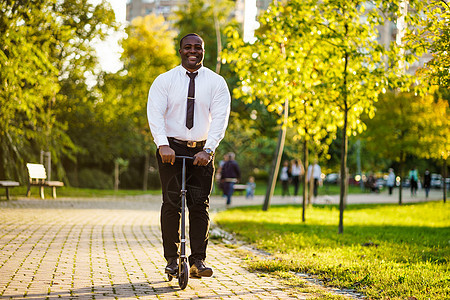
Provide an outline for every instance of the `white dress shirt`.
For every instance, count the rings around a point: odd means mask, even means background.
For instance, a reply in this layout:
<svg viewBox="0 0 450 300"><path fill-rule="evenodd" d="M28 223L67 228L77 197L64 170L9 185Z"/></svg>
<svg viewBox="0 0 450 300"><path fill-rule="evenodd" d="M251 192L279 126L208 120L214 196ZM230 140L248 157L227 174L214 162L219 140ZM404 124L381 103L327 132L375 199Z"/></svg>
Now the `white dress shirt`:
<svg viewBox="0 0 450 300"><path fill-rule="evenodd" d="M309 165L308 170L307 176L308 180L311 178L311 170L312 172L313 178L316 179L321 180L321 169L319 165L317 164L313 164L315 165Z"/></svg>
<svg viewBox="0 0 450 300"><path fill-rule="evenodd" d="M291 172L292 176L298 176L302 175L302 168L298 165L293 164L291 167Z"/></svg>
<svg viewBox="0 0 450 300"><path fill-rule="evenodd" d="M150 129L154 139L155 144L159 147L163 145L169 145L167 137L173 137L180 140L189 141L206 141L204 148L211 148L214 152L222 138L223 139L228 122L230 110L230 94L226 83L222 76L217 74L206 67L202 67L196 71L198 74L195 78L194 126L190 130L186 126L186 118L187 96L190 78L186 73L186 69L180 65L157 77L150 88L148 98L147 113Z"/></svg>

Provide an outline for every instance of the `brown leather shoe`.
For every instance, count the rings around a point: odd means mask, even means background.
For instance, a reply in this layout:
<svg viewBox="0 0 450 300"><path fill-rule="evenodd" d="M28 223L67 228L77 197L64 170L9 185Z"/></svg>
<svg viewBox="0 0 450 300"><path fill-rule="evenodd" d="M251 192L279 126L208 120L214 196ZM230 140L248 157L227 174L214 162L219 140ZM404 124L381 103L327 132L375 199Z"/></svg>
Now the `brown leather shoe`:
<svg viewBox="0 0 450 300"><path fill-rule="evenodd" d="M177 258L172 258L168 260L168 263L165 269L165 273L167 274L176 275L178 271L178 267Z"/></svg>
<svg viewBox="0 0 450 300"><path fill-rule="evenodd" d="M190 270L190 277L195 278L207 277L211 277L213 273L213 270L210 268L205 266L203 260L197 260L191 265Z"/></svg>

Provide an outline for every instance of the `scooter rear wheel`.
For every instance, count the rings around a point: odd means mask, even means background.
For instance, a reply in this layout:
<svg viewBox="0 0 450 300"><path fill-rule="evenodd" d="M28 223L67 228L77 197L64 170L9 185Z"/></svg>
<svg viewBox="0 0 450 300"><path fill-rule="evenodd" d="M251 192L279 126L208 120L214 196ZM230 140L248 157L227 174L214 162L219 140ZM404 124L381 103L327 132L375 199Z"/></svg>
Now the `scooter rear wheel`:
<svg viewBox="0 0 450 300"><path fill-rule="evenodd" d="M189 272L188 268L187 263L186 261L183 261L181 265L181 271L178 277L178 279L179 287L183 290L187 287L189 275L188 272Z"/></svg>

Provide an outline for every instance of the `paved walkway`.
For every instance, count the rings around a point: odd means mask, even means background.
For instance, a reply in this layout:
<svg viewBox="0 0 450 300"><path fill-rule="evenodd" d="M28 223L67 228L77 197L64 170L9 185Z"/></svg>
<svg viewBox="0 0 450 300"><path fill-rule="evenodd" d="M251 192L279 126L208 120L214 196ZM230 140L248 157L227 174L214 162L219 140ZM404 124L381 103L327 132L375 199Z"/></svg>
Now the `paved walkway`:
<svg viewBox="0 0 450 300"><path fill-rule="evenodd" d="M209 243L207 264L215 270L212 278L190 279L187 289L180 291L177 280L168 282L164 273L165 262L162 252L159 223L159 197L151 196L123 199L114 199L18 199L11 201L0 201L0 298L51 299L55 298L72 299L196 299L305 299L305 295L283 285L269 276L259 276L244 269L242 260L233 253L233 249Z"/></svg>
<svg viewBox="0 0 450 300"><path fill-rule="evenodd" d="M162 254L159 221L160 196L140 196L138 197L90 199L52 199L46 200L21 198L10 201L0 201L0 298L27 299L109 299L113 298L132 299L306 299L306 295L286 286L269 276L259 276L244 269L242 260L230 249L218 244L210 243L207 262L214 270L213 278L190 279L188 287L181 292L175 280L168 282L164 273L165 261ZM349 195L349 203L373 202L378 203L391 202L396 203L397 199L396 195L390 197L385 194ZM232 205L262 204L264 197L260 196L248 201L242 196L234 196ZM225 199L215 195L211 201L212 210L224 208ZM316 199L317 203L337 203L338 196L329 197L323 196ZM294 199L274 197L271 204L294 203ZM405 191L405 202L420 200L419 197L410 199L409 194ZM442 198L438 192L433 191L432 199Z"/></svg>

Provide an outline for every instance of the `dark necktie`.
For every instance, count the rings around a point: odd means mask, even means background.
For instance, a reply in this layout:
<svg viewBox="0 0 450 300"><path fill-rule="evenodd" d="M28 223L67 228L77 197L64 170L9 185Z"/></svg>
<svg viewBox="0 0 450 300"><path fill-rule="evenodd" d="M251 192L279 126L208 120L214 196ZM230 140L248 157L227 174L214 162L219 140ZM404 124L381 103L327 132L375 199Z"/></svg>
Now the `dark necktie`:
<svg viewBox="0 0 450 300"><path fill-rule="evenodd" d="M193 126L194 116L194 112L195 92L195 80L194 80L198 73L192 73L186 72L186 73L190 78L188 93L187 102L186 126L190 130Z"/></svg>

